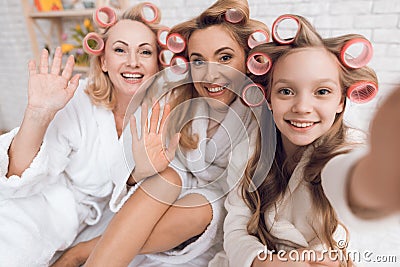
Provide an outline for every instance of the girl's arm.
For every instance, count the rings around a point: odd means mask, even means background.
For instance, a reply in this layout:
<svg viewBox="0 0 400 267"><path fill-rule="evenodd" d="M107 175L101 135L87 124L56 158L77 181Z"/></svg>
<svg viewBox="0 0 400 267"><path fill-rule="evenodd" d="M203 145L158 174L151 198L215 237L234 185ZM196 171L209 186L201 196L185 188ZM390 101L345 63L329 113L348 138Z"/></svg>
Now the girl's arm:
<svg viewBox="0 0 400 267"><path fill-rule="evenodd" d="M400 130L400 88L397 88L384 102L377 111L371 124L370 141L370 149L366 156L361 159L355 166L348 184L348 198L349 204L355 214L360 217L369 218L376 218L396 212L400 211L400 164L399 160L400 154L400 140L399 136Z"/></svg>
<svg viewBox="0 0 400 267"><path fill-rule="evenodd" d="M12 142L9 151L9 164L7 177L14 175L20 176L26 168L27 169L38 152L43 140L44 136L49 125L57 112L65 106L72 97L78 85L79 77L78 73L71 79L74 64L74 60L72 56L68 58L66 65L60 76L62 56L61 49L57 47L49 74L48 59L48 52L44 49L42 52L39 67L39 74L36 69L36 65L34 61L29 62L28 104L25 112L23 121L19 130Z"/></svg>
<svg viewBox="0 0 400 267"><path fill-rule="evenodd" d="M85 263L90 254L93 250L97 243L100 238L101 237L97 237L89 241L81 242L65 251L63 255L55 262L50 266L52 267L78 267Z"/></svg>

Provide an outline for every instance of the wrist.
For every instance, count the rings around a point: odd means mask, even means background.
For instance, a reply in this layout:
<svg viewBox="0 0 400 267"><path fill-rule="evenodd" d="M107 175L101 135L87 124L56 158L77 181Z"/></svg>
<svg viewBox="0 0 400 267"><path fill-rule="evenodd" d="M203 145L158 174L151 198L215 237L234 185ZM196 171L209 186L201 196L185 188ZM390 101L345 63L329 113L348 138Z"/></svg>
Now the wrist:
<svg viewBox="0 0 400 267"><path fill-rule="evenodd" d="M56 113L57 112L52 112L48 110L41 108L36 108L28 106L27 107L25 111L24 118L25 119L32 122L33 122L37 125L48 125L53 119Z"/></svg>

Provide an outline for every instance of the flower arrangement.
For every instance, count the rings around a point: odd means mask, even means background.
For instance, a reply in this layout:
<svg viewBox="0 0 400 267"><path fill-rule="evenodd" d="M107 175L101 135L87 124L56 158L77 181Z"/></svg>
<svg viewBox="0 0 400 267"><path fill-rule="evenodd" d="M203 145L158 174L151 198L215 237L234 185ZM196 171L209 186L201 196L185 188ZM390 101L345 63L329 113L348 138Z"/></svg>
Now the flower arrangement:
<svg viewBox="0 0 400 267"><path fill-rule="evenodd" d="M82 40L89 32L93 32L94 30L93 26L90 19L86 18L83 22L83 28L81 24L77 24L73 29L71 39L76 43L62 43L61 47L62 53L68 55L73 54L75 58L76 65L81 66L89 66L89 54L85 53L82 47ZM65 42L68 38L68 36L65 32L62 36L62 40Z"/></svg>

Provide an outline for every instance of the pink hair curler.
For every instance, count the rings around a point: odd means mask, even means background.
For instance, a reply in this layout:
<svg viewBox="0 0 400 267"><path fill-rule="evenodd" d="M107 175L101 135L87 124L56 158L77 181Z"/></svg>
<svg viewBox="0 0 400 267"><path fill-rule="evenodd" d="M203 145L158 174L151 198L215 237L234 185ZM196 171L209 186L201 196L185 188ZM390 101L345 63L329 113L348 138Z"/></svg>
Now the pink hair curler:
<svg viewBox="0 0 400 267"><path fill-rule="evenodd" d="M244 15L241 11L234 8L229 8L225 13L225 18L228 22L233 23L238 23L243 20L244 16Z"/></svg>
<svg viewBox="0 0 400 267"><path fill-rule="evenodd" d="M368 102L373 99L376 95L378 91L378 87L376 83L367 81L361 81L355 83L348 88L347 92L347 96L351 101L355 103L359 103L359 104Z"/></svg>
<svg viewBox="0 0 400 267"><path fill-rule="evenodd" d="M341 50L340 55L341 62L347 67L352 68L359 68L363 67L368 64L372 57L373 53L373 49L371 43L367 39L361 38L354 38L347 42L346 43Z"/></svg>
<svg viewBox="0 0 400 267"><path fill-rule="evenodd" d="M160 29L159 29L157 33L157 40L159 44L163 47L166 47L167 45L167 37L169 33L170 29L171 28L165 27Z"/></svg>
<svg viewBox="0 0 400 267"><path fill-rule="evenodd" d="M111 8L107 6L97 8L93 15L93 21L96 22L98 26L102 28L106 28L110 27L116 23L117 19L117 17L115 11ZM104 16L105 14L106 18L104 18Z"/></svg>
<svg viewBox="0 0 400 267"><path fill-rule="evenodd" d="M251 34L248 39L248 45L251 49L258 45L269 42L269 38L270 38L269 34L265 31L261 30L257 30Z"/></svg>
<svg viewBox="0 0 400 267"><path fill-rule="evenodd" d="M182 56L176 56L171 59L170 68L174 73L179 75L184 74L188 71L189 67L189 65L187 59Z"/></svg>
<svg viewBox="0 0 400 267"><path fill-rule="evenodd" d="M250 72L258 76L266 74L270 69L272 66L272 61L269 56L263 53L257 52L250 55L247 60L247 67Z"/></svg>
<svg viewBox="0 0 400 267"><path fill-rule="evenodd" d="M104 46L104 42L102 38L96 33L94 32L89 32L84 38L82 42L82 45L85 52L89 54L95 55L99 55L103 52ZM88 43L92 41L93 42L94 40L95 44L95 47L92 48Z"/></svg>
<svg viewBox="0 0 400 267"><path fill-rule="evenodd" d="M142 12L141 14L142 18L145 22L150 24L156 22L159 18L158 8L153 4L148 2L143 5Z"/></svg>
<svg viewBox="0 0 400 267"><path fill-rule="evenodd" d="M250 84L245 87L242 93L242 98L243 100L246 104L247 105L251 107L256 107L262 105L265 100L266 96L266 93L264 87L259 84L253 83L254 84ZM261 92L261 99L259 102L253 103L249 99L246 95L247 93L250 89L255 90L253 89L257 89L258 92Z"/></svg>
<svg viewBox="0 0 400 267"><path fill-rule="evenodd" d="M182 36L180 34L176 33L172 33L167 36L166 42L168 49L175 53L179 53L183 51L184 50L186 46L186 42Z"/></svg>
<svg viewBox="0 0 400 267"><path fill-rule="evenodd" d="M274 22L272 28L272 38L277 42L281 44L289 44L293 42L299 31L301 26L299 21L297 17L292 15L280 15Z"/></svg>
<svg viewBox="0 0 400 267"><path fill-rule="evenodd" d="M167 49L165 49L160 52L159 57L160 63L164 66L170 66L171 64L172 59L174 55L175 54L171 51Z"/></svg>

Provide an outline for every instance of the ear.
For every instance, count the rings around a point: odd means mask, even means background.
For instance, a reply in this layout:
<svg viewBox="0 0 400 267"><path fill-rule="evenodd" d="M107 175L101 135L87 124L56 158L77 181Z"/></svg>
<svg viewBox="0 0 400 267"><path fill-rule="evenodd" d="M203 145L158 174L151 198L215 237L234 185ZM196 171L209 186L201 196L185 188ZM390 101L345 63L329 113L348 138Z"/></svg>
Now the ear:
<svg viewBox="0 0 400 267"><path fill-rule="evenodd" d="M344 110L345 97L343 97L340 102L337 108L336 113L338 113L338 114L343 112Z"/></svg>
<svg viewBox="0 0 400 267"><path fill-rule="evenodd" d="M103 54L100 58L101 64L101 70L102 68L103 72L107 72L108 70L106 66L106 61L104 57L104 56Z"/></svg>

